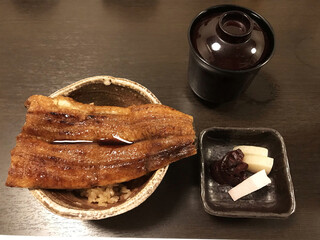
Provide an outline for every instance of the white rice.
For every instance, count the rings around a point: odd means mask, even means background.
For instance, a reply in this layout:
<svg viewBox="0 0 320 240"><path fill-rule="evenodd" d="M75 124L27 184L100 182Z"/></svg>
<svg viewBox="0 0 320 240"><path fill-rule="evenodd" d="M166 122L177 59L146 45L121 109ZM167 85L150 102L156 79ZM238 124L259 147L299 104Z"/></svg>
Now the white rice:
<svg viewBox="0 0 320 240"><path fill-rule="evenodd" d="M97 204L99 206L107 206L108 204L112 204L116 203L120 200L124 200L128 199L131 193L131 190L126 187L125 185L121 184L113 184L107 186L91 188L92 189L85 189L80 192L80 195L88 198L88 202L91 203Z"/></svg>

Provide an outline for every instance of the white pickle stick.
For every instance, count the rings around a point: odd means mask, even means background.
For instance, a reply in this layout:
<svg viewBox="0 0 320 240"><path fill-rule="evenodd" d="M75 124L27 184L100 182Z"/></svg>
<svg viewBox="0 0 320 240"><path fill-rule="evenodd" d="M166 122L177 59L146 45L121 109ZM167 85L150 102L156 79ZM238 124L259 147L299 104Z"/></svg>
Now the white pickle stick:
<svg viewBox="0 0 320 240"><path fill-rule="evenodd" d="M267 176L266 172L264 169L260 171L251 176L250 177L231 189L228 193L234 201L235 201L249 194L258 190L271 183L271 179Z"/></svg>
<svg viewBox="0 0 320 240"><path fill-rule="evenodd" d="M240 149L246 156L246 154L255 155L263 156L267 157L268 155L268 149L263 147L252 146L246 145L239 145L241 146L237 146L233 148L233 150Z"/></svg>

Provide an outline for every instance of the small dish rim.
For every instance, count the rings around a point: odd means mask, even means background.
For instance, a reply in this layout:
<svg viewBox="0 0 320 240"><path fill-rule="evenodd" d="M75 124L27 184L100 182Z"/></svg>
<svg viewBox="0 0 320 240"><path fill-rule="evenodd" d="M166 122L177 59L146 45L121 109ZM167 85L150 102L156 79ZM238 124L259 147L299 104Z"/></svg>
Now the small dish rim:
<svg viewBox="0 0 320 240"><path fill-rule="evenodd" d="M201 167L201 174L200 172L201 180L201 199L204 209L208 214L221 217L240 218L266 218L264 219L272 218L276 219L283 218L287 218L295 212L296 207L296 203L294 190L292 178L290 172L289 162L288 160L287 153L283 137L281 135L277 130L271 128L257 127L210 127L202 130L199 136L199 144ZM278 137L281 143L281 148L284 154L284 162L286 166L285 168L286 176L288 180L289 186L288 184L290 194L290 198L292 203L290 207L289 211L281 213L259 213L257 216L257 212L233 211L234 210L224 211L218 211L211 208L207 203L206 199L205 182L204 163L205 161L203 155L203 139L206 133L213 130L222 130L245 131L271 132Z"/></svg>

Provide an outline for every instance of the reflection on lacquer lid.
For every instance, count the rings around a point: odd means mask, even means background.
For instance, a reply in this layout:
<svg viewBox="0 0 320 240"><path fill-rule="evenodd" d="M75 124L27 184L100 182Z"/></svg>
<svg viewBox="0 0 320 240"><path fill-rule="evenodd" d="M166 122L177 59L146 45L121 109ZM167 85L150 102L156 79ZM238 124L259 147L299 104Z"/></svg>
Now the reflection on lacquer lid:
<svg viewBox="0 0 320 240"><path fill-rule="evenodd" d="M249 15L242 11L232 10L233 11L221 12L217 11L212 13L208 12L201 17L194 25L191 30L191 39L193 47L204 60L211 65L222 69L235 70L239 70L248 69L264 62L270 53L272 39L268 31L265 31L260 23Z"/></svg>

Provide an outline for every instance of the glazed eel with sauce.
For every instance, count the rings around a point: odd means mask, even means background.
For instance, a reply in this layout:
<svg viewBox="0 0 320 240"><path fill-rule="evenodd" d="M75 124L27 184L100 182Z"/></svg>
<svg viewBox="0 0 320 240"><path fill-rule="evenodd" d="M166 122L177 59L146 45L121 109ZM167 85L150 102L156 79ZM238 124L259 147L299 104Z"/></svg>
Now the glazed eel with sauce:
<svg viewBox="0 0 320 240"><path fill-rule="evenodd" d="M148 104L128 107L126 108L110 106L96 106L92 104L83 104L66 97L61 96L53 98L37 95L33 95L26 102L27 111L26 120L21 133L17 136L17 144L11 152L11 163L6 184L7 186L16 187L57 189L79 189L118 183L137 178L167 165L178 160L196 154L195 139L192 116L183 113L166 106L158 104Z"/></svg>

